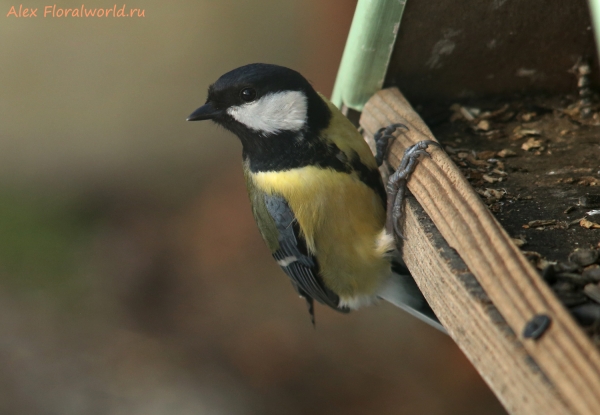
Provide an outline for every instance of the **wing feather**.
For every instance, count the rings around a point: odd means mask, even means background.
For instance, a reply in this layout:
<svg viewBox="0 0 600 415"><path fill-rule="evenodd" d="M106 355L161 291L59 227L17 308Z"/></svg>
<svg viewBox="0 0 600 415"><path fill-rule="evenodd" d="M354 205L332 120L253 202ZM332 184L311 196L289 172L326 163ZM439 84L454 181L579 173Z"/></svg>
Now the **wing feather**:
<svg viewBox="0 0 600 415"><path fill-rule="evenodd" d="M289 277L299 294L308 299L314 299L339 311L348 311L339 307L339 297L325 286L319 275L319 267L316 257L309 253L293 212L284 198L277 195L269 195L265 194L264 199L266 208L275 223L278 233L279 248L273 254L274 258Z"/></svg>

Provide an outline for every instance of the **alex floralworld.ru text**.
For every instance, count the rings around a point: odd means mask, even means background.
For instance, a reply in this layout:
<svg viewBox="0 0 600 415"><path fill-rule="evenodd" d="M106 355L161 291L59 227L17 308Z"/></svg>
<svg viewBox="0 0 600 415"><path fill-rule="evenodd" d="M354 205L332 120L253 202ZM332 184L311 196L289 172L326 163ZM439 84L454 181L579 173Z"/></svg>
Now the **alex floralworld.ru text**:
<svg viewBox="0 0 600 415"><path fill-rule="evenodd" d="M9 17L39 17L37 16L48 17L145 17L145 9L139 9L135 8L127 9L125 4L118 9L116 4L111 8L86 8L84 4L79 8L61 8L54 5L48 5L43 8L43 12L38 8L24 8L22 4L17 7L11 6L6 16Z"/></svg>

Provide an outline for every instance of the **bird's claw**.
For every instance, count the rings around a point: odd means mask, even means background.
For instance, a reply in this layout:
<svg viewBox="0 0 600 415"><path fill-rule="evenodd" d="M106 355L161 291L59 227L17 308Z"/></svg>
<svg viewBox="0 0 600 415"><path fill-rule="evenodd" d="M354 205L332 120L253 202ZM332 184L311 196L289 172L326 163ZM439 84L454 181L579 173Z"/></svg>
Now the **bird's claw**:
<svg viewBox="0 0 600 415"><path fill-rule="evenodd" d="M405 241L406 239L402 233L401 232L399 228L398 222L395 222L394 225L394 229L395 235L396 237L401 239L401 240Z"/></svg>
<svg viewBox="0 0 600 415"><path fill-rule="evenodd" d="M429 145L436 146L441 148L440 144L431 140L423 140L410 147L406 150L398 168L390 177L387 186L388 198L388 225L390 220L391 221L395 236L405 241L406 239L399 229L400 220L402 217L404 208L403 203L406 191L407 182L417 165L419 156L424 155L431 158L431 154L426 151Z"/></svg>
<svg viewBox="0 0 600 415"><path fill-rule="evenodd" d="M390 141L396 137L392 135L398 128L403 128L407 130L409 128L405 125L400 123L396 123L388 126L380 128L374 135L374 139L376 146L376 153L375 158L378 166L382 166L385 156L390 145Z"/></svg>

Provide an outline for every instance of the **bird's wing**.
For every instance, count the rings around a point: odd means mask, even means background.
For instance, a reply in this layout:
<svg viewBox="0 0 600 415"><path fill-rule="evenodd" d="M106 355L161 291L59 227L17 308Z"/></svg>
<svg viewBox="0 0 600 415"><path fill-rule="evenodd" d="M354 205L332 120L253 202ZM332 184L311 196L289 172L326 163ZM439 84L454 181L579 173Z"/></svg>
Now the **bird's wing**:
<svg viewBox="0 0 600 415"><path fill-rule="evenodd" d="M293 212L284 198L280 196L264 194L264 200L266 209L273 220L277 229L279 246L273 253L274 258L291 280L300 295L308 299L314 299L339 311L347 311L338 307L339 297L325 286L319 275L319 267L316 257L309 253Z"/></svg>

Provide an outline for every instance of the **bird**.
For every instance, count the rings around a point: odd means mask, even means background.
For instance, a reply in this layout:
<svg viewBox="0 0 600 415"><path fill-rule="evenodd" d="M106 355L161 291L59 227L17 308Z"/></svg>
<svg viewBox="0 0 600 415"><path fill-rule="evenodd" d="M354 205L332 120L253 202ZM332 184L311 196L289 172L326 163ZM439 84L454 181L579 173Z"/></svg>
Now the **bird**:
<svg viewBox="0 0 600 415"><path fill-rule="evenodd" d="M206 102L187 117L188 121L210 120L237 136L242 144L243 169L253 215L263 238L277 263L287 275L298 295L306 300L313 327L315 323L314 301L344 313L375 303L380 299L387 300L440 330L445 331L397 253L394 233L403 239L395 224L402 214L402 202L407 181L420 155L429 155L425 150L434 141L423 141L408 149L398 171L394 173L386 191L378 168L394 131L404 126L396 123L377 133L377 155L373 154L357 128L323 95L317 92L306 78L293 69L273 64L253 63L230 70L209 86Z"/></svg>

